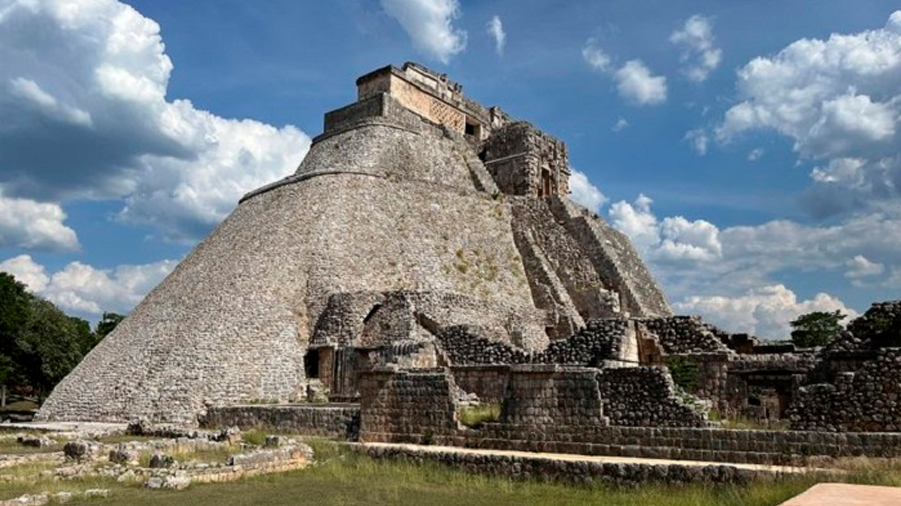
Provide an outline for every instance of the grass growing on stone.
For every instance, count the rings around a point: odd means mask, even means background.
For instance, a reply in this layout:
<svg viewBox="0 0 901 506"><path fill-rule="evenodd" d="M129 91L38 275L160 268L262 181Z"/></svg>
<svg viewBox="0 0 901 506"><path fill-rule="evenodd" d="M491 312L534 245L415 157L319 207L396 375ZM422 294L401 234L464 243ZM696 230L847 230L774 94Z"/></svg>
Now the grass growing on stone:
<svg viewBox="0 0 901 506"><path fill-rule="evenodd" d="M467 407L460 408L460 422L467 427L477 428L486 422L496 422L500 419L501 411L501 405L496 403L491 403Z"/></svg>

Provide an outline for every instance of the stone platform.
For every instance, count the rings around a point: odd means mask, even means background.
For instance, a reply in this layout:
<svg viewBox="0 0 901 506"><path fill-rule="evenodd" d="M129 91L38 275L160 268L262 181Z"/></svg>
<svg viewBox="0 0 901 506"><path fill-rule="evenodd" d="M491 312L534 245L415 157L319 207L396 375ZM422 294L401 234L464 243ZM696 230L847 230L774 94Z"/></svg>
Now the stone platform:
<svg viewBox="0 0 901 506"><path fill-rule="evenodd" d="M781 506L893 506L901 505L901 488L892 487L860 485L836 483L819 483L800 495L782 504Z"/></svg>
<svg viewBox="0 0 901 506"><path fill-rule="evenodd" d="M752 464L601 456L476 449L455 447L381 443L360 443L353 447L373 458L404 458L414 462L434 462L473 472L511 478L561 481L574 483L605 482L620 484L631 484L651 482L666 483L747 483L759 477L809 473L821 473L826 475L837 471L814 468Z"/></svg>

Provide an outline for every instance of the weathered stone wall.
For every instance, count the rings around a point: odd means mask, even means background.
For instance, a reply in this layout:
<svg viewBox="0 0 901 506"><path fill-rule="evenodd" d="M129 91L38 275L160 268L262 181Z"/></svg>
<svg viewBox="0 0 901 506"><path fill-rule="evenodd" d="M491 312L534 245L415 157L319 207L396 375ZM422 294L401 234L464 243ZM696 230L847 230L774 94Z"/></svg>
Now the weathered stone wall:
<svg viewBox="0 0 901 506"><path fill-rule="evenodd" d="M854 432L893 432L901 430L901 348L886 348L876 352L874 359L866 361L858 371L838 373L832 383L810 385L800 388L789 410L789 418L793 429L804 430Z"/></svg>
<svg viewBox="0 0 901 506"><path fill-rule="evenodd" d="M354 447L375 459L400 459L417 464L432 462L484 475L491 475L514 479L553 481L578 484L595 483L606 483L618 485L639 485L649 483L685 484L690 483L748 483L760 476L773 476L773 472L755 471L728 466L698 466L678 464L660 465L649 465L637 463L595 462L550 459L538 456L465 453L412 448L368 446Z"/></svg>
<svg viewBox="0 0 901 506"><path fill-rule="evenodd" d="M667 363L672 366L677 363L680 367L687 367L694 368L689 372L691 384L683 385L688 394L709 402L711 406L724 415L730 415L736 412L738 408L732 409L737 404L741 404L747 396L742 384L730 384L729 368L732 355L724 352L675 354L667 356Z"/></svg>
<svg viewBox="0 0 901 506"><path fill-rule="evenodd" d="M673 427L701 427L709 425L705 415L685 404L677 394L669 374L661 367L604 368L598 374L598 381L604 412L612 426Z"/></svg>
<svg viewBox="0 0 901 506"><path fill-rule="evenodd" d="M465 326L451 326L441 329L436 335L439 343L449 365L504 364L519 364L531 362L530 354L526 351L503 342L490 339L483 330L477 327Z"/></svg>
<svg viewBox="0 0 901 506"><path fill-rule="evenodd" d="M537 363L594 366L600 366L604 361L621 359L623 345L629 329L629 321L620 318L590 319L584 328L571 336L565 339L552 342L544 351L536 355L533 360Z"/></svg>
<svg viewBox="0 0 901 506"><path fill-rule="evenodd" d="M267 430L289 431L309 435L355 440L359 437L360 415L359 405L240 405L210 407L201 421L201 427L212 428L238 427L244 430L256 428Z"/></svg>
<svg viewBox="0 0 901 506"><path fill-rule="evenodd" d="M395 342L419 342L432 341L439 328L461 325L478 325L489 339L517 345L529 350L544 348L548 337L539 331L544 323L544 315L537 311L522 312L522 308L499 302L492 302L455 292L419 292L400 290L388 292L361 292L332 294L318 320L310 343L310 347L333 346L371 346L388 345Z"/></svg>
<svg viewBox="0 0 901 506"><path fill-rule="evenodd" d="M742 430L712 428L636 427L609 426L587 427L556 427L542 433L527 425L486 423L479 429L462 429L451 435L437 435L430 440L432 444L490 449L635 457L663 459L759 464L798 465L822 463L822 458L865 457L892 458L901 457L901 433L848 433L792 431ZM364 426L361 438L367 442L418 443L421 436L414 434L369 432Z"/></svg>
<svg viewBox="0 0 901 506"><path fill-rule="evenodd" d="M484 403L500 403L506 394L508 382L510 375L510 365L466 365L464 366L452 366L450 369L456 385L465 392L477 395L480 401Z"/></svg>
<svg viewBox="0 0 901 506"><path fill-rule="evenodd" d="M731 353L729 349L713 334L699 316L673 316L664 318L650 318L642 321L650 331L656 334L664 352L670 354L702 353L717 352Z"/></svg>
<svg viewBox="0 0 901 506"><path fill-rule="evenodd" d="M471 326L453 326L442 328L436 335L449 365L506 364L526 364L530 363L590 366L598 366L607 361L617 361L621 359L622 346L627 337L629 321L619 318L588 320L586 327L565 339L554 341L542 352L531 352L504 342L492 339L480 328Z"/></svg>
<svg viewBox="0 0 901 506"><path fill-rule="evenodd" d="M609 291L604 279L600 276L592 260L579 242L555 217L545 200L522 198L510 198L514 215L513 226L517 244L523 257L542 255L533 261L546 260L552 271L539 273L534 282L539 282L543 273L546 277L545 284L551 289L558 282L565 290L566 296L561 295L553 296L555 305L563 306L559 310L565 314L574 309L583 319L610 317L619 311L619 297ZM534 243L538 250L527 251L529 237ZM540 267L532 264L532 271ZM527 261L526 268L531 267Z"/></svg>
<svg viewBox="0 0 901 506"><path fill-rule="evenodd" d="M493 131L483 144L481 157L501 190L508 195L548 196L553 195L568 195L570 173L567 150L564 143L542 132L527 122L519 121L509 123Z"/></svg>
<svg viewBox="0 0 901 506"><path fill-rule="evenodd" d="M585 255L590 258L605 285L619 294L621 311L633 317L665 317L673 314L663 293L626 235L613 228L594 213L565 198L557 196L548 199L549 206L555 217L580 244Z"/></svg>
<svg viewBox="0 0 901 506"><path fill-rule="evenodd" d="M570 368L562 369L555 366L532 366L515 366L511 368L501 415L501 423L528 426L538 432L544 432L557 425L578 427L607 425L606 417L604 417L596 370L587 368Z"/></svg>
<svg viewBox="0 0 901 506"><path fill-rule="evenodd" d="M361 413L361 428L362 432L397 433L416 437L418 442L427 443L435 435L444 435L451 434L458 428L455 398L456 385L447 370L433 371L398 371L390 369L380 369L360 373Z"/></svg>

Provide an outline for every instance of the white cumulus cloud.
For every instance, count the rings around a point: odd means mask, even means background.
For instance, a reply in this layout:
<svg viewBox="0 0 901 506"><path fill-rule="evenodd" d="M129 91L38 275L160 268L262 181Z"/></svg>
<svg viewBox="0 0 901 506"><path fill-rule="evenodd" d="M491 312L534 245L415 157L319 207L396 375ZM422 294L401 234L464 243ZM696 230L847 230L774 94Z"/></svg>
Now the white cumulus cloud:
<svg viewBox="0 0 901 506"><path fill-rule="evenodd" d="M18 247L27 249L53 251L73 251L79 249L79 242L75 231L64 224L67 216L59 205L52 203L43 203L28 199L5 197L0 187L0 247Z"/></svg>
<svg viewBox="0 0 901 506"><path fill-rule="evenodd" d="M570 192L571 192L570 198L574 201L595 212L599 211L600 207L604 205L608 200L606 196L594 185L590 182L586 174L572 168L572 170L569 181Z"/></svg>
<svg viewBox="0 0 901 506"><path fill-rule="evenodd" d="M681 60L688 65L683 70L690 80L696 82L702 82L706 80L711 72L717 68L722 58L722 51L716 47L712 29L712 22L710 18L699 15L694 15L686 20L682 29L674 31L670 37L670 41L681 48Z"/></svg>
<svg viewBox="0 0 901 506"><path fill-rule="evenodd" d="M29 291L35 293L39 293L44 290L49 282L49 278L47 275L43 266L35 262L30 255L24 254L0 262L0 272L5 272L14 276L20 282L26 285Z"/></svg>
<svg viewBox="0 0 901 506"><path fill-rule="evenodd" d="M502 22L498 15L494 15L487 25L487 30L490 36L494 39L496 52L500 55L502 55L506 44L506 34L504 30Z"/></svg>
<svg viewBox="0 0 901 506"><path fill-rule="evenodd" d="M637 59L628 61L618 70L614 74L620 96L630 103L637 105L657 105L666 101L667 95L666 77L662 76L655 76L643 62Z"/></svg>
<svg viewBox="0 0 901 506"><path fill-rule="evenodd" d="M836 294L823 293L808 301L799 301L793 294L801 288L785 281L786 274L800 275L798 283L809 283L808 278L845 279L850 287L875 287L896 288L901 286L901 251L897 246L897 238L901 236L901 209L889 206L879 212L858 213L836 223L825 225L808 225L786 220L775 220L760 224L721 228L704 220L690 220L680 216L658 217L652 208L653 201L645 195L641 195L633 202L614 202L607 211L611 224L628 235L658 278L675 307L681 312L696 311L709 318L729 308L734 320L769 337L785 338L788 320L779 320L793 311L804 312L831 308L827 302L844 311L844 304ZM769 320L758 318L764 308L775 305L792 310L767 312ZM737 328L724 319L716 321L729 331ZM810 292L825 292L807 284L803 286ZM741 317L735 316L738 310L745 311Z"/></svg>
<svg viewBox="0 0 901 506"><path fill-rule="evenodd" d="M309 146L310 138L294 127L277 128L250 120L226 119L194 107L188 100L167 100L168 81L174 65L165 51L158 24L117 0L45 0L8 3L0 22L0 115L5 119L0 128L0 174L6 198L22 198L45 202L62 202L83 199L112 199L126 202L121 215L126 220L156 224L168 238L197 240L231 211L243 193L292 173Z"/></svg>
<svg viewBox="0 0 901 506"><path fill-rule="evenodd" d="M596 39L590 37L582 48L582 59L592 68L612 78L616 82L618 94L627 102L633 105L643 106L660 104L666 101L667 95L666 77L653 75L651 71L641 60L635 59L628 61L617 69L613 60L603 49L599 47Z"/></svg>
<svg viewBox="0 0 901 506"><path fill-rule="evenodd" d="M628 235L639 250L647 256L649 260L662 264L680 263L679 264L704 262L719 258L722 253L722 246L719 239L719 230L715 225L703 220L691 221L681 216L669 217L659 221L651 209L652 199L642 194L632 203L622 201L612 204L609 214L613 225Z"/></svg>
<svg viewBox="0 0 901 506"><path fill-rule="evenodd" d="M167 260L141 265L121 265L112 269L100 269L76 261L51 274L44 266L38 263L29 255L20 255L0 262L0 272L8 272L26 285L30 291L49 300L66 312L91 318L99 316L104 312L128 313L153 288L175 268L177 261Z"/></svg>
<svg viewBox="0 0 901 506"><path fill-rule="evenodd" d="M397 20L410 37L415 48L425 54L447 65L451 57L465 50L467 39L467 32L453 27L453 22L461 13L459 4L457 0L381 0L381 4L386 13Z"/></svg>
<svg viewBox="0 0 901 506"><path fill-rule="evenodd" d="M772 130L793 140L795 150L802 159L824 160L826 168L821 167L811 173L812 185L804 201L814 216L823 217L867 208L873 201L896 202L901 193L901 153L899 149L899 122L901 118L901 10L892 14L884 27L851 34L833 34L827 39L799 39L772 56L755 58L739 70L737 85L740 101L727 111L716 132L718 141L730 142L746 131Z"/></svg>
<svg viewBox="0 0 901 506"><path fill-rule="evenodd" d="M880 275L884 273L885 269L883 264L870 261L864 255L856 255L846 263L848 269L844 277L854 280Z"/></svg>
<svg viewBox="0 0 901 506"><path fill-rule="evenodd" d="M780 283L750 290L743 294L733 297L720 296L690 297L673 305L676 312L702 315L706 320L729 331L746 333L772 339L786 339L790 334L791 329L789 322L804 314L816 311L830 312L837 310L853 318L858 314L837 298L824 293L818 293L811 299L800 301L794 292Z"/></svg>
<svg viewBox="0 0 901 506"><path fill-rule="evenodd" d="M621 117L616 122L610 129L615 132L619 132L625 129L630 125L629 121Z"/></svg>

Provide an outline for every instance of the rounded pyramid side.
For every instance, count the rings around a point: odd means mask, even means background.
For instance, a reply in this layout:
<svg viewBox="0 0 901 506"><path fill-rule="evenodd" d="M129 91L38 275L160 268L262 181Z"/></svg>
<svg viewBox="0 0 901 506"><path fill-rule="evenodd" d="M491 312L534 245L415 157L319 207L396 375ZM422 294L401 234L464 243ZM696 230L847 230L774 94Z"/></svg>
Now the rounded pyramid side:
<svg viewBox="0 0 901 506"><path fill-rule="evenodd" d="M143 416L155 421L191 423L210 406L261 400L289 400L300 397L305 384L303 360L312 327L331 294L340 292L407 290L468 293L486 301L486 312L493 306L536 312L512 235L510 206L475 190L457 141L449 138L382 125L369 125L317 141L295 177L247 199L206 239L193 250L76 369L59 384L41 408L39 419L125 421Z"/></svg>

